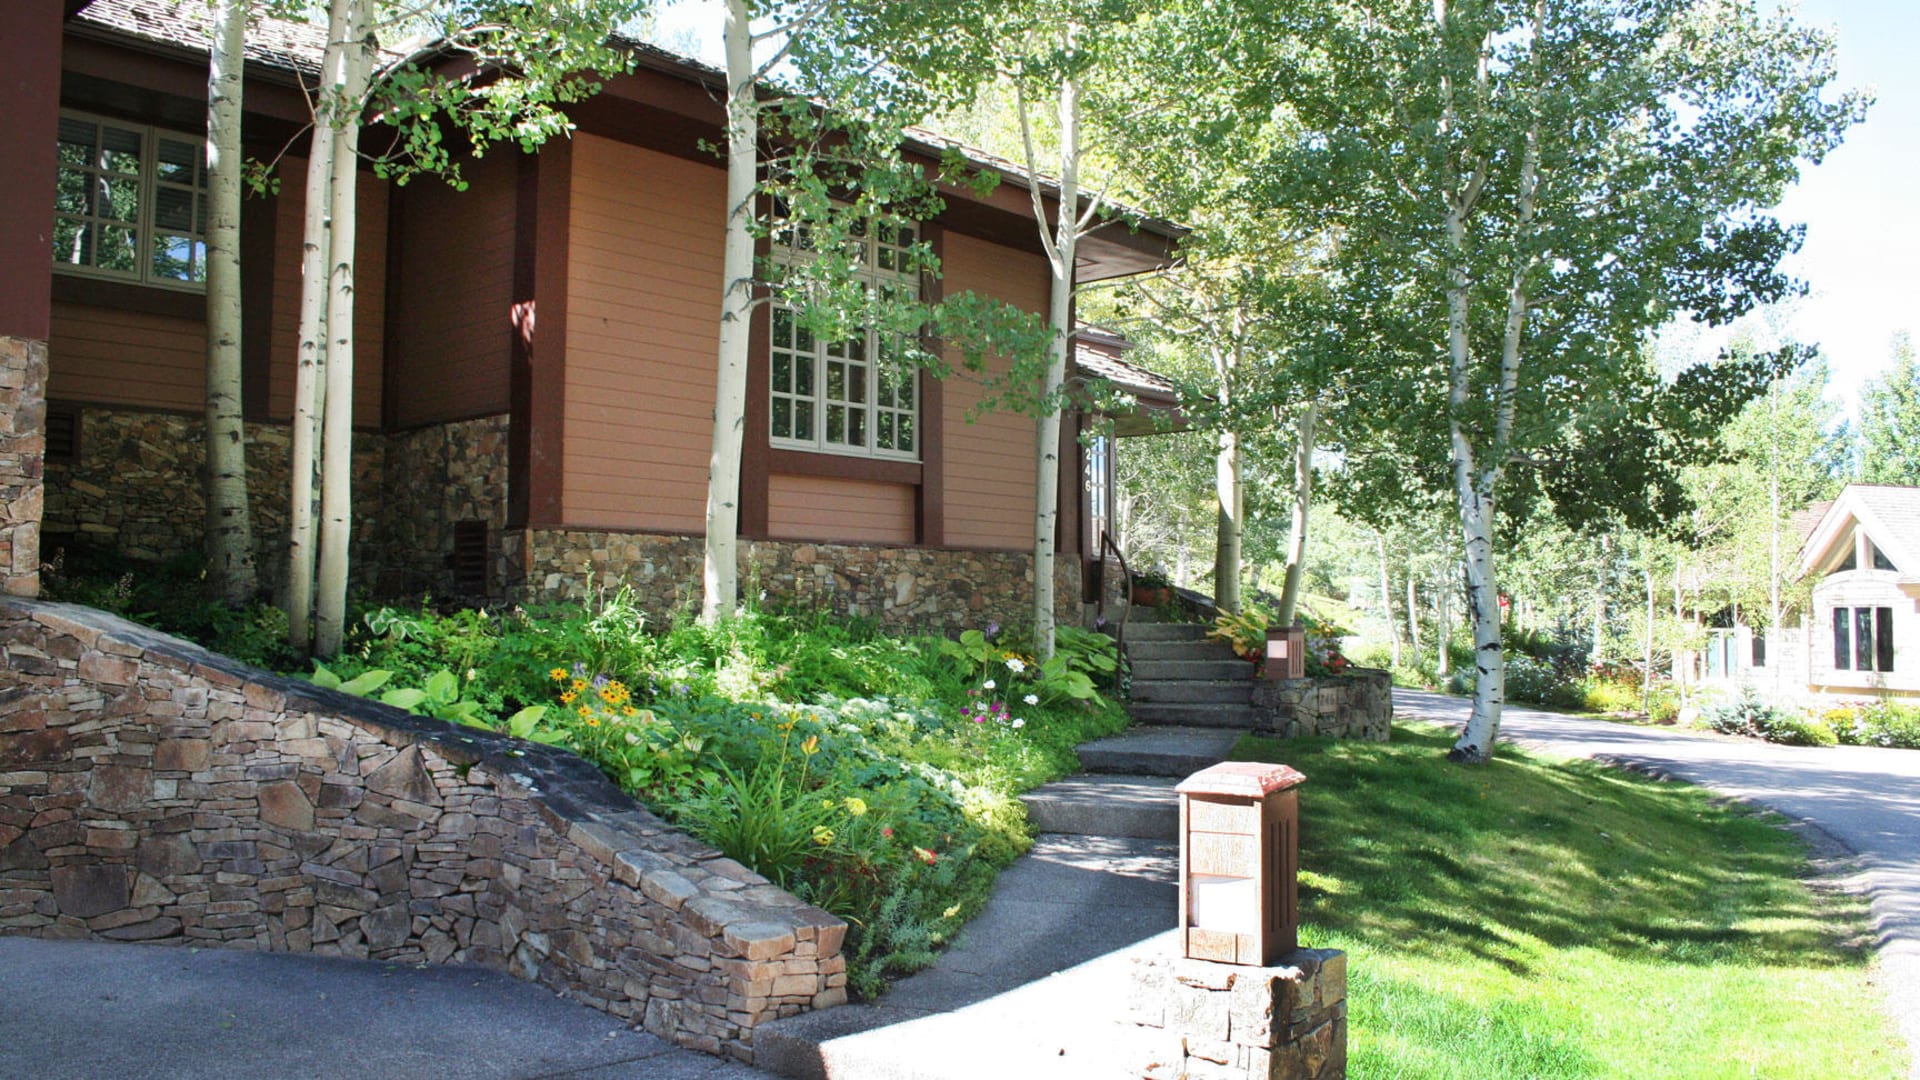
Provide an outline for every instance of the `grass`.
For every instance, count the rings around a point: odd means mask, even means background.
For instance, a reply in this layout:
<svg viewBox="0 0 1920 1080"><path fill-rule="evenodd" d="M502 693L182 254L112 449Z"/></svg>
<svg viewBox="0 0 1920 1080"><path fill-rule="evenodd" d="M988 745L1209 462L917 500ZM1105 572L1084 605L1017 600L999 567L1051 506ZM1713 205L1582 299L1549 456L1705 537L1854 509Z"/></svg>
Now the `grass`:
<svg viewBox="0 0 1920 1080"><path fill-rule="evenodd" d="M1869 980L1864 901L1809 885L1807 850L1771 816L1715 801L1701 788L1655 781L1585 762L1555 762L1504 748L1487 767L1456 767L1440 761L1451 736L1425 726L1395 726L1392 744L1245 738L1235 757L1291 763L1309 777L1302 796L1302 944L1348 951L1351 1075L1402 1078L1538 1078L1901 1077L1908 1060Z"/></svg>

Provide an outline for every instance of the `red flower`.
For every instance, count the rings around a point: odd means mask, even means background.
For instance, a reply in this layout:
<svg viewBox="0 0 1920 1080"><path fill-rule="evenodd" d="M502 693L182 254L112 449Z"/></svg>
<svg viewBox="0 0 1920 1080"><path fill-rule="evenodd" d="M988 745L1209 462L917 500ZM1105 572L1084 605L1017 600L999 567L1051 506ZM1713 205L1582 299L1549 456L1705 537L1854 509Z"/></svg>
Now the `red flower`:
<svg viewBox="0 0 1920 1080"><path fill-rule="evenodd" d="M894 835L893 829L888 825L881 830L883 837L890 838Z"/></svg>
<svg viewBox="0 0 1920 1080"><path fill-rule="evenodd" d="M936 853L927 849L915 846L913 850L916 856L928 865L933 865L936 861L938 857Z"/></svg>

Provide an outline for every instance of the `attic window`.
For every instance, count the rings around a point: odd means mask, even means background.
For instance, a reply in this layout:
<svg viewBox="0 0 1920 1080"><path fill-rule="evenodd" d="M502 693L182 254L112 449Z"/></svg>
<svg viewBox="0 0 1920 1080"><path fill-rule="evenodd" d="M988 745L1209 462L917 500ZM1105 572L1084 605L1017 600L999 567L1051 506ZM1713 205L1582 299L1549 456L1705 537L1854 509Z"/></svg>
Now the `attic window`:
<svg viewBox="0 0 1920 1080"><path fill-rule="evenodd" d="M470 595L484 594L487 590L487 570L488 524L482 520L465 520L454 523L453 551L451 565L456 593Z"/></svg>
<svg viewBox="0 0 1920 1080"><path fill-rule="evenodd" d="M1897 568L1878 546L1869 541L1868 546L1871 552L1871 564L1874 570L1896 571Z"/></svg>

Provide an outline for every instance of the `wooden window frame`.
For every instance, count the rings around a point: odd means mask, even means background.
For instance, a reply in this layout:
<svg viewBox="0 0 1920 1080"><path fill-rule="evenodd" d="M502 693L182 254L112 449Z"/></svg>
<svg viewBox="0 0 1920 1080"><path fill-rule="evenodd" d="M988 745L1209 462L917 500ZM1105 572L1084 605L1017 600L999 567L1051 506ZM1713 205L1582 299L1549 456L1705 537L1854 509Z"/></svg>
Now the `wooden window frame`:
<svg viewBox="0 0 1920 1080"><path fill-rule="evenodd" d="M56 255L51 266L56 273L91 279L204 295L207 239L204 227L207 223L199 220L201 203L211 197L205 163L205 137L153 125L129 122L80 110L61 108L59 118L140 135L141 155L138 174L118 174L135 179L139 205L133 222L135 270L129 271L62 260ZM162 232L169 236L184 236L199 249L200 280L186 280L158 276L153 273L154 240ZM160 143L164 139L196 148L199 154L194 183L185 186L158 176ZM160 229L155 220L155 210L161 188L186 188L190 193L189 229ZM89 228L104 220L97 214L78 214L60 210L57 203L54 209L55 221L81 221ZM80 167L98 174L97 164ZM56 168L64 170L73 167L61 162ZM98 258L97 245L89 253Z"/></svg>
<svg viewBox="0 0 1920 1080"><path fill-rule="evenodd" d="M891 400L897 402L903 387L912 401L907 407L882 403L882 393L887 387L881 372L888 352L877 329L866 328L862 358L851 360L852 348L831 356L835 344L813 339L810 348L801 349L799 328L794 329L791 344L782 345L776 323L783 313L798 316L792 307L770 304L767 380L762 390L768 401L767 436L770 450L818 454L914 464L922 462L927 430L923 417L924 381L917 366L905 370L905 379L892 390ZM919 273L905 268L905 251L922 235L917 227L902 241L899 233L868 226L860 236L862 248L855 273L868 288L902 290L914 297L921 295ZM828 409L837 406L864 412L864 444L828 441ZM831 364L855 362L864 366L863 400L854 402L850 391L835 399L828 396L828 369ZM775 402L785 399L795 411L803 405L811 409L811 438L775 435ZM913 446L905 451L878 446L882 416L891 418L897 444L901 417L912 420ZM771 246L771 259L777 266L812 257L804 247L796 247L782 237ZM777 390L776 350L792 362L787 390ZM799 393L799 363L810 364L811 388L808 394Z"/></svg>

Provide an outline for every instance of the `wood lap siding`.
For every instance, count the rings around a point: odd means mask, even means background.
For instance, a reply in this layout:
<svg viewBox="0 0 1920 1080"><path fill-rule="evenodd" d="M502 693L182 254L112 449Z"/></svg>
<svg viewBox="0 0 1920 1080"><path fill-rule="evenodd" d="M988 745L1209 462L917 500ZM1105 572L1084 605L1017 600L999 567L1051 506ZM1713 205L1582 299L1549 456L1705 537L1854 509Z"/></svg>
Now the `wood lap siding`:
<svg viewBox="0 0 1920 1080"><path fill-rule="evenodd" d="M704 527L724 232L724 178L720 169L581 134L574 139L567 304L564 520L579 527L698 532Z"/></svg>
<svg viewBox="0 0 1920 1080"><path fill-rule="evenodd" d="M355 296L354 426L360 429L379 425L381 412L386 290L387 184L365 174L360 177L356 227ZM275 172L281 179L275 229L274 296L271 338L268 407L271 420L286 422L292 418L298 351L298 329L304 225L305 159L283 159Z"/></svg>
<svg viewBox="0 0 1920 1080"><path fill-rule="evenodd" d="M462 193L433 178L423 178L403 191L404 205L397 222L400 279L393 339L395 350L395 399L390 405L395 426L404 427L506 412L510 404L509 370L517 155L508 147L488 157L464 162L461 170L470 187Z"/></svg>
<svg viewBox="0 0 1920 1080"><path fill-rule="evenodd" d="M829 539L876 543L911 544L915 536L915 488L911 485L817 477L774 475L769 479L769 535L775 539L818 540Z"/></svg>
<svg viewBox="0 0 1920 1080"><path fill-rule="evenodd" d="M1001 411L987 412L968 424L966 415L983 398L982 386L960 369L960 357L949 355L956 372L946 383L944 402L944 440L945 537L947 544L1023 550L1031 548L1035 493L1035 421L1031 416ZM944 286L949 297L968 290L1044 315L1049 301L1049 274L1042 258L950 231L945 237Z"/></svg>
<svg viewBox="0 0 1920 1080"><path fill-rule="evenodd" d="M51 399L180 411L204 411L205 325L201 320L131 312L77 304L55 303L52 307L48 395Z"/></svg>

